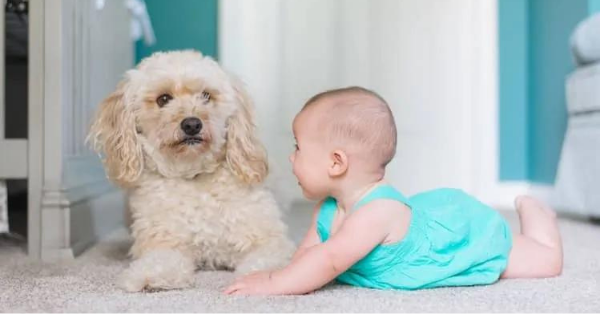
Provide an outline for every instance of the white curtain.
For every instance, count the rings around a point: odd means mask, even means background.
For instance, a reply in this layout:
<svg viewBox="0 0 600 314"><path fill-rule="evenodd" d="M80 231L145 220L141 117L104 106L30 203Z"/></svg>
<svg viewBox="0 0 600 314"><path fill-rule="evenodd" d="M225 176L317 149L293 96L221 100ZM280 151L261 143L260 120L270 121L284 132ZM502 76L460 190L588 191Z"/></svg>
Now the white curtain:
<svg viewBox="0 0 600 314"><path fill-rule="evenodd" d="M492 52L493 38L483 43L477 40L487 34L473 25L488 24L493 34L495 8L492 0L376 0L310 0L296 1L274 0L221 0L219 22L220 60L226 68L239 75L248 85L258 110L258 123L275 169L274 176L285 195L295 198L301 197L286 157L292 150L293 140L291 123L294 116L308 98L323 90L351 85L361 85L379 92L390 104L397 120L399 136L397 157L390 166L388 178L408 194L440 186L453 186L475 192L484 179L474 175L475 168L488 182L495 181L494 167L481 164L479 155L492 154L493 144L488 144L496 126L488 123L496 112L486 108L494 105L495 95L488 85L495 72L480 66L483 54L487 66L493 63ZM476 119L475 114L488 115L486 119ZM472 133L474 125L482 125L482 129Z"/></svg>

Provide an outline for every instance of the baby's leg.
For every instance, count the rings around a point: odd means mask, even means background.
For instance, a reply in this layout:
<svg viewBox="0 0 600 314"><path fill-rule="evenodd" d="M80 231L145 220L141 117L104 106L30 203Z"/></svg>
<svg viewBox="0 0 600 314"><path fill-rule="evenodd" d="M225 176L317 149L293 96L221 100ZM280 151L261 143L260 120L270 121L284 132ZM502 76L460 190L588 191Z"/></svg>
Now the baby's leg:
<svg viewBox="0 0 600 314"><path fill-rule="evenodd" d="M563 260L562 243L554 211L539 201L529 196L520 196L514 201L520 218L521 234L514 234L513 247L510 253L509 260L507 268L501 277L504 278L540 278L557 276L562 272Z"/></svg>

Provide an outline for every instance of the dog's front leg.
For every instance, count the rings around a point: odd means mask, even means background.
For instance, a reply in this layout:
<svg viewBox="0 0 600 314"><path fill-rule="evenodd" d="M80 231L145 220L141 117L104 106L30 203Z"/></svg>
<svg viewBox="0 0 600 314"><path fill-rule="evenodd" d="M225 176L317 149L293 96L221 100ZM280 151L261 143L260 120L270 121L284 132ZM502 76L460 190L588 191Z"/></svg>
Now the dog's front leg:
<svg viewBox="0 0 600 314"><path fill-rule="evenodd" d="M131 250L131 253L134 259L126 270L123 272L119 281L119 286L125 290L131 292L137 292L146 289L158 289L163 290L185 288L192 285L196 266L189 250L186 250L184 246L170 245L171 243L167 242L149 241L140 237L137 237Z"/></svg>
<svg viewBox="0 0 600 314"><path fill-rule="evenodd" d="M257 246L248 252L237 265L235 271L236 275L244 275L255 271L270 270L274 270L286 266L290 261L294 251L295 247L294 243L286 237L275 237L263 242L264 244Z"/></svg>

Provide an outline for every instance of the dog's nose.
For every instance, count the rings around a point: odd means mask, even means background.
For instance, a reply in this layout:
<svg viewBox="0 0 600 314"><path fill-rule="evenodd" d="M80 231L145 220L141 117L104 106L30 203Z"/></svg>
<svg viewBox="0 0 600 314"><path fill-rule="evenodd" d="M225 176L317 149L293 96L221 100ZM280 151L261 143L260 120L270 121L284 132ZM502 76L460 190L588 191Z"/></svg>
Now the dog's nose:
<svg viewBox="0 0 600 314"><path fill-rule="evenodd" d="M202 124L201 120L195 117L189 117L182 120L182 121L180 125L181 129L183 130L186 135L188 135L192 136L198 134L202 128Z"/></svg>

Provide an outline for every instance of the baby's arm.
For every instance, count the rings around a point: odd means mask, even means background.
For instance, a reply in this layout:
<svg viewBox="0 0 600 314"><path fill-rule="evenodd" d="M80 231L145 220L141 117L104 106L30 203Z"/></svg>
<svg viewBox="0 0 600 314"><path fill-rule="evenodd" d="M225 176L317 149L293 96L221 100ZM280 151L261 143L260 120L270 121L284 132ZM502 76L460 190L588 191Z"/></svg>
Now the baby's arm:
<svg viewBox="0 0 600 314"><path fill-rule="evenodd" d="M330 238L327 242L310 247L301 255L289 265L282 270L272 273L271 282L278 294L302 294L310 292L323 286L345 271L365 256L384 240L397 222L389 218L393 216L390 211L397 210L398 203L387 200L376 200L364 206L345 221L338 232Z"/></svg>
<svg viewBox="0 0 600 314"><path fill-rule="evenodd" d="M292 261L293 262L295 261L301 256L310 248L320 243L320 239L317 233L316 224L319 212L322 202L319 202L313 210L313 214L310 226L304 238L296 251L293 256Z"/></svg>

